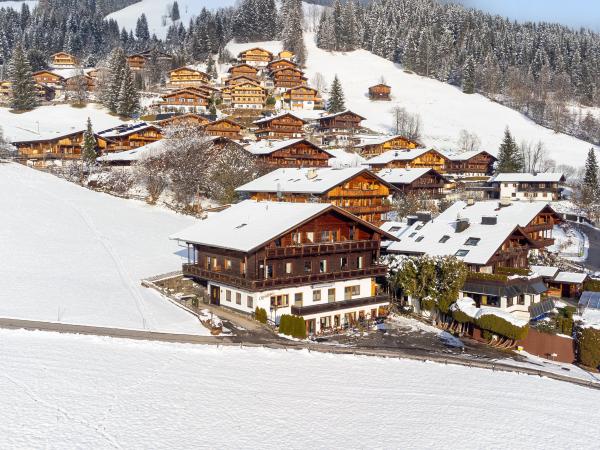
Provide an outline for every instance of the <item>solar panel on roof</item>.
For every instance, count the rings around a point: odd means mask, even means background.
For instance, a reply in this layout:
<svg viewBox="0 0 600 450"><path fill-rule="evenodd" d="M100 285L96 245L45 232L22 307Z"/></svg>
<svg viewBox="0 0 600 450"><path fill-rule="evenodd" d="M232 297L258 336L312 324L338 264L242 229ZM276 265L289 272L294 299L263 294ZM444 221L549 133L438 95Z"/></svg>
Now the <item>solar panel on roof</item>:
<svg viewBox="0 0 600 450"><path fill-rule="evenodd" d="M555 307L554 301L552 299L548 299L538 303L533 304L529 308L531 318L534 319L538 318L552 311Z"/></svg>

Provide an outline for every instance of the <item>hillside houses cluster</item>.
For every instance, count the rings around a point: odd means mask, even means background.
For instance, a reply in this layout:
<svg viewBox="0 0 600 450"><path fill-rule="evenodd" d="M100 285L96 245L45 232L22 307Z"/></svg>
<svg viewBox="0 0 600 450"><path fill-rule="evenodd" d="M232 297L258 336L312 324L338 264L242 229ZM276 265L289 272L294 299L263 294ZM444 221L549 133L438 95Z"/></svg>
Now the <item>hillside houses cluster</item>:
<svg viewBox="0 0 600 450"><path fill-rule="evenodd" d="M459 297L472 300L472 308L492 308L500 314L523 322L535 316L531 311L547 310L547 292L579 293L579 284L563 291L561 281L577 277L507 276L507 271L528 272L530 256L543 253L554 243L552 229L563 220L548 204L561 198L563 174L494 174L496 158L487 151L453 152L430 148L407 136L376 134L364 125L365 118L355 111L324 112L320 94L310 86L289 52L272 53L257 47L239 53L237 61L218 79L211 78L200 65L172 69L160 101L152 106L156 114L142 120L95 132L99 162L108 170L127 167L146 157L162 153L169 147L164 135L171 125L190 124L201 129L220 152L234 147L245 150L264 170L263 175L235 189L241 201L172 237L188 245L188 259L182 273L206 287L211 302L251 314L257 306L266 309L275 323L285 313L304 317L308 333L320 333L349 326L387 314L390 301L383 288L388 270L381 257L454 256L465 263L469 273ZM15 142L21 162L35 166L80 159L84 129ZM410 196L455 202L437 217L422 213L398 223L393 200ZM383 84L368 89L373 101L387 101L391 91ZM141 53L127 59L132 69L143 70L149 55ZM39 85L52 85L53 79L49 74L39 75ZM70 70L68 60L62 60L54 72ZM456 201L458 189L467 192L470 199ZM406 298L419 311L419 301ZM219 103L216 115L209 110Z"/></svg>

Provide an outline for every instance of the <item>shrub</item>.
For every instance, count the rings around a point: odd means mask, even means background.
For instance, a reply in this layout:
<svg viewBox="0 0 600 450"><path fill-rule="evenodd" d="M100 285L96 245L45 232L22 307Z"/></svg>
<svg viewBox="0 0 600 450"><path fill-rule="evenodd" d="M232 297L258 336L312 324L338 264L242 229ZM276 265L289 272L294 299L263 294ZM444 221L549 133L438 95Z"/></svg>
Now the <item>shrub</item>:
<svg viewBox="0 0 600 450"><path fill-rule="evenodd" d="M454 310L456 311L452 311L452 316L454 320L460 323L471 323L475 320L463 312L459 310Z"/></svg>
<svg viewBox="0 0 600 450"><path fill-rule="evenodd" d="M510 339L517 340L523 340L527 335L529 330L529 326L519 327L496 315L489 314L482 316L476 320L476 325L482 329L487 330L492 333L503 336Z"/></svg>
<svg viewBox="0 0 600 450"><path fill-rule="evenodd" d="M266 101L266 105L269 106L274 106L276 103L275 97L269 96Z"/></svg>
<svg viewBox="0 0 600 450"><path fill-rule="evenodd" d="M265 324L267 323L267 314L265 309L263 308L256 307L255 312L255 319L259 322Z"/></svg>
<svg viewBox="0 0 600 450"><path fill-rule="evenodd" d="M589 279L585 281L583 285L583 289L586 291L600 292L600 280L590 279Z"/></svg>
<svg viewBox="0 0 600 450"><path fill-rule="evenodd" d="M303 317L288 315L282 315L280 319L279 328L279 333L291 336L295 338L302 339L306 339L306 330L305 321Z"/></svg>
<svg viewBox="0 0 600 450"><path fill-rule="evenodd" d="M600 365L600 330L592 328L579 328L577 343L578 353L578 359L583 365L594 368L598 368Z"/></svg>
<svg viewBox="0 0 600 450"><path fill-rule="evenodd" d="M509 275L517 275L528 276L530 271L529 270L529 269L520 268L502 267L496 267L496 273L498 274L511 276Z"/></svg>
<svg viewBox="0 0 600 450"><path fill-rule="evenodd" d="M279 328L279 333L287 335L291 334L290 333L290 322L291 316L285 314L280 317Z"/></svg>
<svg viewBox="0 0 600 450"><path fill-rule="evenodd" d="M435 300L431 299L422 299L420 302L421 308L422 310L431 311L432 311L436 304Z"/></svg>
<svg viewBox="0 0 600 450"><path fill-rule="evenodd" d="M292 335L294 337L300 339L305 339L306 337L306 327L304 318L299 316L295 316L293 317L294 323L294 329Z"/></svg>
<svg viewBox="0 0 600 450"><path fill-rule="evenodd" d="M501 274L494 274L479 272L469 272L467 275L467 281L471 280L474 281L497 281L504 282L508 281L508 276Z"/></svg>

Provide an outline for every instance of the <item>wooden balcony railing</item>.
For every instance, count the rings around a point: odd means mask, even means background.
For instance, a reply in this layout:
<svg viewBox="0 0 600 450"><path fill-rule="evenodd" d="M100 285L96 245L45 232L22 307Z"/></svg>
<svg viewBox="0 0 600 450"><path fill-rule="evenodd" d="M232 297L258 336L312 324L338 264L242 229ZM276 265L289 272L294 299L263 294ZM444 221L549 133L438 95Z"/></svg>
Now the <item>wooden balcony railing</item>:
<svg viewBox="0 0 600 450"><path fill-rule="evenodd" d="M307 316L313 314L328 312L333 312L351 308L385 303L389 302L389 297L386 295L380 295L378 296L368 297L332 302L325 302L321 304L317 304L306 306L291 306L291 314L299 316Z"/></svg>
<svg viewBox="0 0 600 450"><path fill-rule="evenodd" d="M346 253L352 251L366 251L377 250L379 247L379 241L366 240L364 241L350 241L346 242L305 244L296 246L269 248L266 249L266 258L282 258L302 256L308 256L329 254L336 253Z"/></svg>
<svg viewBox="0 0 600 450"><path fill-rule="evenodd" d="M273 288L279 288L291 286L299 286L324 282L339 281L358 278L384 276L387 274L387 266L379 265L373 265L367 268L361 269L356 269L337 272L298 275L294 275L286 277L263 279L255 280L227 273L211 271L194 264L183 264L183 275L219 282L251 291L255 291Z"/></svg>

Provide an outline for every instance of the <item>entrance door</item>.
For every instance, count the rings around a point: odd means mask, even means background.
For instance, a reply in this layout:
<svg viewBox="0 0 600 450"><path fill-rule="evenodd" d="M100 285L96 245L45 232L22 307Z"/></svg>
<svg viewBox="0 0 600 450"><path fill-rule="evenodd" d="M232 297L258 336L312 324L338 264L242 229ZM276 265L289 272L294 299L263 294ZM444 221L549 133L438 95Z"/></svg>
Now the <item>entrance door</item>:
<svg viewBox="0 0 600 450"><path fill-rule="evenodd" d="M217 286L211 286L210 297L210 303L214 305L220 305L220 288Z"/></svg>

